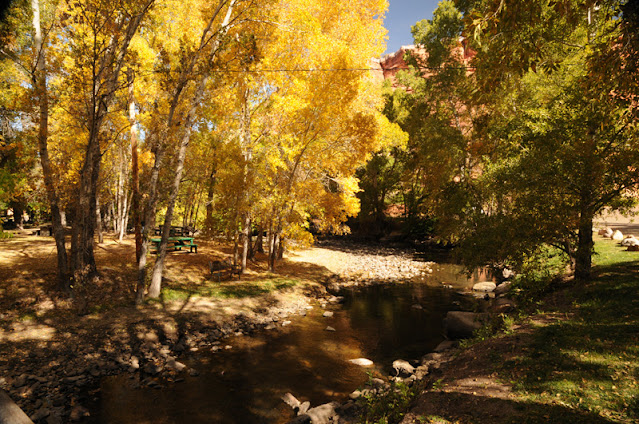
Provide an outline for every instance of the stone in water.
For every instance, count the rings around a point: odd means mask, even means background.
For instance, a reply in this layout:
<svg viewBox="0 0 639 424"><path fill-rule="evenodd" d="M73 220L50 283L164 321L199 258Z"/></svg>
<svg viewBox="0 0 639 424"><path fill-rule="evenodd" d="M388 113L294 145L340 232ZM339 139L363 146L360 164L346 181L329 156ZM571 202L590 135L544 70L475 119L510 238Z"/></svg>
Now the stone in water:
<svg viewBox="0 0 639 424"><path fill-rule="evenodd" d="M373 361L370 360L365 358L358 358L356 359L352 359L348 361L352 363L354 363L353 364L366 367L367 366L371 366L374 364Z"/></svg>

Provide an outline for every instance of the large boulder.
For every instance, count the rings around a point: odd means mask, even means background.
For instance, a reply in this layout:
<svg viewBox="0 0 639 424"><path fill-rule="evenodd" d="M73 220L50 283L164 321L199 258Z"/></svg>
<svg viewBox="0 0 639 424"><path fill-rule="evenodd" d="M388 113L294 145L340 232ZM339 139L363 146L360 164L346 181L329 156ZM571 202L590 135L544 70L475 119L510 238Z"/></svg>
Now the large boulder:
<svg viewBox="0 0 639 424"><path fill-rule="evenodd" d="M0 423L13 424L33 424L33 422L20 408L4 391L0 390Z"/></svg>
<svg viewBox="0 0 639 424"><path fill-rule="evenodd" d="M471 312L455 311L449 311L444 320L444 328L449 338L455 339L460 338L467 338L472 337L474 331L478 329L482 326L482 323L485 319L485 315Z"/></svg>
<svg viewBox="0 0 639 424"><path fill-rule="evenodd" d="M621 231L617 230L611 235L612 240L620 242L624 239L623 233Z"/></svg>
<svg viewBox="0 0 639 424"><path fill-rule="evenodd" d="M621 245L626 247L633 246L639 246L639 239L633 236L627 236L621 241Z"/></svg>
<svg viewBox="0 0 639 424"><path fill-rule="evenodd" d="M496 288L496 284L493 282L480 282L473 285L473 290L476 291L487 293L493 292Z"/></svg>

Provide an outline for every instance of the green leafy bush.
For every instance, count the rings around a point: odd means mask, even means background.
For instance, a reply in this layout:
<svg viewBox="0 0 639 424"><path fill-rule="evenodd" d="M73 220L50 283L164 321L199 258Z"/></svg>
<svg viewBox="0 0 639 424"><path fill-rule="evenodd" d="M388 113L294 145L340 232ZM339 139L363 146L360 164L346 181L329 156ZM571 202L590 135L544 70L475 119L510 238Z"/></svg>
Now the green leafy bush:
<svg viewBox="0 0 639 424"><path fill-rule="evenodd" d="M363 410L360 422L367 424L395 424L400 422L404 416L417 393L416 389L402 382L391 383L390 389L387 392L382 394L368 393L362 396L359 401L363 404Z"/></svg>

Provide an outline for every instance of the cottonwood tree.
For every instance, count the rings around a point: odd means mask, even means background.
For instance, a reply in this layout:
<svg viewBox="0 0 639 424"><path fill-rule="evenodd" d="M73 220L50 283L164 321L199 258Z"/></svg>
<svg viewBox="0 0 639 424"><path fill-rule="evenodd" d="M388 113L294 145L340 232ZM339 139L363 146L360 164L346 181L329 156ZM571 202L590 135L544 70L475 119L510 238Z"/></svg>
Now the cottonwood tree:
<svg viewBox="0 0 639 424"><path fill-rule="evenodd" d="M120 76L125 63L130 43L154 0L136 1L110 1L95 0L82 2L65 2L64 6L61 37L70 40L63 47L63 52L71 59L64 62L66 75L64 89L75 96L68 106L77 119L86 143L83 148L82 162L77 187L71 246L70 266L75 287L81 290L97 270L93 250L96 221L96 199L104 141L103 126L120 86Z"/></svg>
<svg viewBox="0 0 639 424"><path fill-rule="evenodd" d="M638 184L639 145L637 139L635 90L630 82L637 77L628 73L626 65L613 69L605 65L606 58L616 57L616 63L632 65L628 58L636 57L631 36L622 12L625 2L617 1L590 2L586 1L549 2L540 0L525 3L506 1L464 1L467 33L478 53L474 61L478 84L477 95L489 100L483 131L477 133L486 148L498 153L493 156L495 175L509 175L510 193L495 200L505 206L499 213L518 222L529 223L522 228L536 236L529 243L551 242L560 246L574 259L575 277L588 280L591 272L593 245L593 220L605 207L614 209L628 205ZM496 92L501 93L501 99L491 95Z"/></svg>
<svg viewBox="0 0 639 424"><path fill-rule="evenodd" d="M58 288L68 292L70 285L59 191L55 183L56 177L49 153L49 133L50 99L47 80L56 74L49 69L56 68L58 64L55 58L48 64L48 47L58 26L57 13L57 2L47 2L41 5L39 0L33 0L13 3L2 22L2 46L0 53L5 65L10 67L13 76L2 80L14 82L4 93L13 93L27 87L29 94L22 96L23 102L33 98L36 108L31 109L25 102L22 108L25 113L31 115L37 129L38 152L52 220L53 233L57 248ZM29 126L23 126L24 134L28 134Z"/></svg>

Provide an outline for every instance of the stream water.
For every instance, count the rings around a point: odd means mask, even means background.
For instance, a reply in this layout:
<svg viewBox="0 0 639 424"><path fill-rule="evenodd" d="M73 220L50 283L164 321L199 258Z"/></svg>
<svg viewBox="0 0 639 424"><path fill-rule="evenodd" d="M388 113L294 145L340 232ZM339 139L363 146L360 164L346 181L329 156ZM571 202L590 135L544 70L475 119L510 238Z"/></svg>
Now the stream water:
<svg viewBox="0 0 639 424"><path fill-rule="evenodd" d="M247 336L235 336L222 341L222 346L233 346L214 353L200 351L179 359L200 373L197 377L186 376L183 382L166 384L162 389L139 387L126 375L104 378L98 410L93 412L91 421L97 423L284 423L294 417L291 410L280 398L289 391L301 401L308 400L314 406L335 400L342 401L354 390L365 383L369 372L387 375L394 359L418 359L442 341L442 319L448 310L455 309L468 299L455 293L457 289L464 289L479 279L479 274L469 279L460 274L458 266L437 264L432 275L410 284L385 285L343 291L344 303L326 307L335 313L330 319L322 316L323 310L318 304L304 316L291 316L292 325ZM363 368L352 364L347 360L361 357L373 360L375 364L372 368ZM442 282L451 285L453 289L442 288ZM327 326L333 327L336 331L326 331Z"/></svg>

